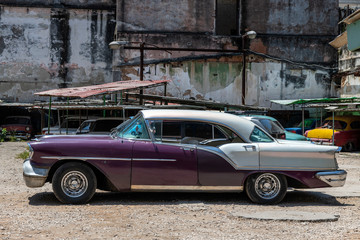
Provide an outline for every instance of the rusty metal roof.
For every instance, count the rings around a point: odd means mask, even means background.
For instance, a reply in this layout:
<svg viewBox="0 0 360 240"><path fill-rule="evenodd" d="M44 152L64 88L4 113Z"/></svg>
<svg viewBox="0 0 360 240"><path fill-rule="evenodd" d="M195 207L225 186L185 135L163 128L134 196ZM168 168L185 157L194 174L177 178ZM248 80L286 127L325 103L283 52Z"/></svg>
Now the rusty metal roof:
<svg viewBox="0 0 360 240"><path fill-rule="evenodd" d="M64 97L79 98L84 98L92 96L115 93L126 90L136 90L146 88L156 87L170 82L170 80L148 80L144 81L136 80L130 80L128 81L120 81L103 84L80 87L68 88L64 88L49 90L41 92L35 93L35 95L44 96Z"/></svg>

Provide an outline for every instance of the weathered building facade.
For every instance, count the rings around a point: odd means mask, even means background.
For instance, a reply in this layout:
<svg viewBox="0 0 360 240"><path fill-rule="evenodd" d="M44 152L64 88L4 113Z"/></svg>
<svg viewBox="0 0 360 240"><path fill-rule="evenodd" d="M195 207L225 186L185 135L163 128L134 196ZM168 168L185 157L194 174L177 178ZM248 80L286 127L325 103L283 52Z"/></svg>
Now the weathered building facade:
<svg viewBox="0 0 360 240"><path fill-rule="evenodd" d="M342 97L360 97L360 46L359 42L360 34L359 28L360 24L360 5L359 1L351 0L340 0L341 20L339 24L341 33L331 44L338 50L338 68L337 83L341 84L340 95Z"/></svg>
<svg viewBox="0 0 360 240"><path fill-rule="evenodd" d="M115 16L116 2L111 0L28 0L1 0L0 5L0 99L12 102L31 102L35 100L48 100L33 96L34 92L61 87L71 87L112 82L112 72L111 68L112 60L112 53L107 44L112 41L115 28Z"/></svg>
<svg viewBox="0 0 360 240"><path fill-rule="evenodd" d="M335 0L307 0L303 1L273 0L186 0L182 1L170 0L165 1L155 0L117 0L116 29L116 40L126 42L133 47L143 43L147 46L155 46L163 48L176 48L189 49L189 51L144 51L145 66L144 79L173 79L168 88L168 93L173 96L186 98L209 99L236 104L241 104L243 81L245 79L245 104L256 106L270 106L269 100L324 97L336 96L338 94L336 86L332 80L332 75L336 70L336 51L328 44L337 34L338 10L339 2ZM140 51L122 48L113 55L114 80L139 79ZM206 52L191 51L191 49L205 49L237 49L240 53ZM246 39L243 47L241 35L250 30L258 32L255 40ZM241 48L248 49L245 68L245 78L242 76L243 62Z"/></svg>

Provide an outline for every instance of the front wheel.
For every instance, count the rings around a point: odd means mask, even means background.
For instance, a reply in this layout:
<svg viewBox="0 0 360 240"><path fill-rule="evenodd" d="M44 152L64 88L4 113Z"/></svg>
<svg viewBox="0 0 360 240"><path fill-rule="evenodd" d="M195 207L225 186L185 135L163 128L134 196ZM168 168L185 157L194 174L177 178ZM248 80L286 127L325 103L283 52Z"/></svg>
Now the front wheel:
<svg viewBox="0 0 360 240"><path fill-rule="evenodd" d="M54 193L58 200L64 203L73 204L83 204L89 201L93 196L96 190L97 184L97 180L95 175L91 168L84 164L75 162L71 162L63 165L57 169L52 179L52 186Z"/></svg>
<svg viewBox="0 0 360 240"><path fill-rule="evenodd" d="M277 204L285 197L287 189L287 184L286 177L282 175L275 174L269 173L262 173L260 174L253 175L246 181L245 188L246 192L251 201L261 204Z"/></svg>

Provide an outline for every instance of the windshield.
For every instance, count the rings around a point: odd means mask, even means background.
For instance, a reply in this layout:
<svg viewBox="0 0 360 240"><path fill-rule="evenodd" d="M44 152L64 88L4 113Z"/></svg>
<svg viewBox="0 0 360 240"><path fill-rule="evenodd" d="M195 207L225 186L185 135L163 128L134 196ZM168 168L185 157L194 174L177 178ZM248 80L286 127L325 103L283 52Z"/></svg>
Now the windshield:
<svg viewBox="0 0 360 240"><path fill-rule="evenodd" d="M255 126L253 131L250 136L250 140L253 142L273 142L273 139L271 138L264 132L257 127Z"/></svg>
<svg viewBox="0 0 360 240"><path fill-rule="evenodd" d="M304 127L307 128L311 128L314 122L316 121L318 125L318 123L319 121L311 119L305 119L304 122ZM302 128L302 122L300 122L297 126L297 127Z"/></svg>
<svg viewBox="0 0 360 240"><path fill-rule="evenodd" d="M137 116L130 120L125 122L124 123L119 125L111 134L112 137L117 137L131 139L150 139L150 137L144 120L141 114L138 114Z"/></svg>
<svg viewBox="0 0 360 240"><path fill-rule="evenodd" d="M30 119L21 117L8 117L7 119L6 117L5 124L15 124L30 125Z"/></svg>
<svg viewBox="0 0 360 240"><path fill-rule="evenodd" d="M278 121L273 121L269 119L258 119L258 120L270 134L277 133L283 133L284 131L283 127L281 125Z"/></svg>

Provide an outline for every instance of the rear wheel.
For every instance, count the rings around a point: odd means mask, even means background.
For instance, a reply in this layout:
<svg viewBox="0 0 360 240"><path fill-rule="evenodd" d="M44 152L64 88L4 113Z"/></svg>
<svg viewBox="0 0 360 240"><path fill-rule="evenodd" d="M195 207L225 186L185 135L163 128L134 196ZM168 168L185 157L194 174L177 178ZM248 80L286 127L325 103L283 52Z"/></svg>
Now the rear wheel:
<svg viewBox="0 0 360 240"><path fill-rule="evenodd" d="M343 151L350 152L354 150L354 144L351 142L349 142L345 144L343 148L345 150Z"/></svg>
<svg viewBox="0 0 360 240"><path fill-rule="evenodd" d="M95 175L91 168L84 164L75 162L71 162L63 165L57 169L53 177L52 182L52 186L54 193L58 200L64 203L75 204L82 204L88 202L93 196L96 190L97 184L97 180Z"/></svg>
<svg viewBox="0 0 360 240"><path fill-rule="evenodd" d="M259 174L253 175L246 181L245 187L246 192L251 201L261 204L277 204L285 197L287 189L287 182L285 176L276 174L268 173L263 173Z"/></svg>

